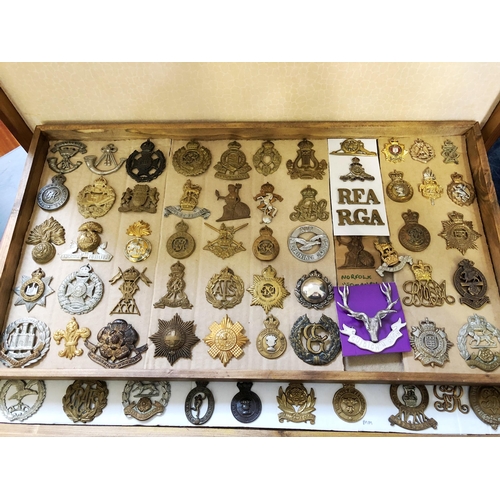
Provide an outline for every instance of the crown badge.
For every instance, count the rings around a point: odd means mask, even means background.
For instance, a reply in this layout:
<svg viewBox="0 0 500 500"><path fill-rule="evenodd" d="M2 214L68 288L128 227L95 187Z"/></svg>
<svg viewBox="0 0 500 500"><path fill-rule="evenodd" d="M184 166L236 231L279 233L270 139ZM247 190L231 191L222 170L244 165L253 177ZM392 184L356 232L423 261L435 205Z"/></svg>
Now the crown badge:
<svg viewBox="0 0 500 500"><path fill-rule="evenodd" d="M304 139L298 143L299 149L295 160L288 160L286 166L287 164L288 175L290 175L291 179L317 179L321 180L327 168L327 164L324 159L320 161L316 159L313 147L313 143L306 139Z"/></svg>
<svg viewBox="0 0 500 500"><path fill-rule="evenodd" d="M481 235L474 230L472 221L464 221L464 214L454 211L448 214L449 220L447 221L442 221L443 231L438 234L446 240L446 249L455 248L461 252L463 256L468 249L477 249L475 242Z"/></svg>
<svg viewBox="0 0 500 500"><path fill-rule="evenodd" d="M188 179L183 186L183 194L180 201L180 205L176 206L167 206L164 210L164 216L167 217L172 214L185 219L195 218L200 216L206 219L210 216L211 212L204 208L198 208L196 207L202 187L192 183L190 179Z"/></svg>
<svg viewBox="0 0 500 500"><path fill-rule="evenodd" d="M408 201L412 198L413 194L413 189L409 183L403 179L403 172L395 170L389 173L389 177L391 178L391 182L387 185L386 190L388 197L392 200L396 202L404 202Z"/></svg>
<svg viewBox="0 0 500 500"><path fill-rule="evenodd" d="M329 213L326 211L327 203L326 199L318 201L316 200L317 190L309 185L301 191L302 199L294 208L294 212L290 213L290 219L293 221L310 222L314 222L318 219L324 221L328 219Z"/></svg>
<svg viewBox="0 0 500 500"><path fill-rule="evenodd" d="M419 217L419 213L408 209L407 212L402 213L402 217L406 224L399 230L398 237L401 244L407 249L411 251L417 252L425 250L429 246L431 238L428 230L422 225L418 223Z"/></svg>
<svg viewBox="0 0 500 500"><path fill-rule="evenodd" d="M460 206L468 206L472 204L476 197L474 189L472 185L464 181L462 175L456 172L451 175L452 182L447 186L447 193L450 199L456 204Z"/></svg>

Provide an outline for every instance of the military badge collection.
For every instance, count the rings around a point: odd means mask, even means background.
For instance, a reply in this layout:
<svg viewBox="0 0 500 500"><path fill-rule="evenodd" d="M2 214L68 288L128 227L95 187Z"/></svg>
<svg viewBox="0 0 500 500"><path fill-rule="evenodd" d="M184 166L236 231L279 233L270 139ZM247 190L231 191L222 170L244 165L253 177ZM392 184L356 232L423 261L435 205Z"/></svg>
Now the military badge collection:
<svg viewBox="0 0 500 500"><path fill-rule="evenodd" d="M432 280L432 266L409 255L400 255L383 230L375 247L380 253L378 269L373 256L363 246L357 226L381 226L387 223L379 204L380 193L370 183L376 180L367 158L379 157L369 141L349 138L341 141L328 153L344 166L334 172L306 137L297 144L296 157L283 159L272 141L263 141L257 151L248 151L244 142L230 141L218 160L206 145L194 139L172 153L165 154L149 139L126 158L117 158L118 147L111 143L101 147L101 154L84 156L90 147L78 141L62 141L50 148L49 167L56 173L37 195L38 206L45 211L64 211L73 204L84 218L93 219L73 228L64 228L53 216L32 228L25 242L33 245L32 260L40 266L50 262L70 231L74 240L60 255L61 261L100 261L95 270L89 263L68 269L67 277L54 289L53 277L40 267L19 278L14 303L36 313L36 306L54 306L56 294L61 308L70 315L66 325L55 325L52 335L61 348L57 355L70 361L86 352L92 361L107 369L123 369L140 362L150 346L156 358L166 358L171 366L181 358L190 361L204 352L226 369L243 357L259 353L266 363L279 363L287 348L287 336L295 357L318 368L333 362L341 352L344 357L413 350L415 360L429 368L441 367L449 361L449 349L457 349L469 367L489 372L500 366L500 331L483 316L471 315L458 333L456 344L447 339L452 335L425 315L417 325L407 325L402 306L430 307L454 304L455 298L446 292L446 283ZM118 235L105 221L111 211L146 220L127 219L128 224L119 229L131 237L120 256L138 264L157 251L162 267L171 256L165 294L151 306L155 309L173 308L196 309L196 302L187 298L197 277L189 259L197 248L207 250L223 261L248 250L248 230L260 231L249 254L264 262L279 258L280 241L303 266L321 261L332 246L346 245L349 251L343 268L375 269L381 277L411 267L416 281L406 281L400 289L410 296L400 299L396 282L337 287L318 270L305 267L296 277L294 293L299 304L316 315L297 314L290 332L280 332L279 312L293 309L280 267L268 265L246 285L234 265L218 267L205 287L205 300L215 308L205 324L182 319L178 313L158 317L157 330L147 335L140 322L118 318L90 332L90 322L74 316L90 314L103 298L105 283L118 284L121 296L109 315L147 315L137 297L153 283L143 267L113 267L107 247ZM395 137L380 143L381 156L393 169L383 181L387 198L398 205L415 203L414 191L430 201L429 210L417 212L407 207L398 234L399 244L410 252L423 252L441 237L446 240L446 249L456 249L462 254L479 249L481 234L475 231L467 209L477 200L474 188L459 172L443 171L451 163L454 170L461 163L458 148L448 139L441 145L441 161L432 145L417 137L409 147ZM14 369L41 362L50 347L50 327L36 318L23 318L10 323L1 335L0 362ZM122 397L125 416L144 422L165 412L172 391L167 381L131 381L126 384ZM424 414L430 400L424 385L391 385L390 397L400 412L389 418L390 424L414 431L437 427L437 422ZM90 422L101 414L107 403L108 390L105 381L74 381L63 398L63 410L73 422ZM43 381L9 381L0 390L0 409L9 421L29 419L42 406L46 390ZM160 249L144 237L151 235L161 193L149 184L162 175L170 161L178 176L198 178L185 180L181 189L168 193L168 199L180 198L179 205L164 206L164 216L174 215L178 222ZM316 393L293 381L276 395L280 422L315 424ZM463 304L478 310L488 302L486 277L469 259L458 259L452 280ZM209 422L217 402L205 382L198 381L185 400L186 419L195 426ZM351 383L334 393L333 408L339 418L350 424L362 420L368 410L365 398ZM230 406L235 420L246 425L258 419L263 405L249 382L240 382ZM430 214L443 200L445 188L449 200L466 212L448 211L441 232L432 234L425 226ZM230 309L244 305L259 307L265 329L238 322L237 313L217 313L217 309ZM317 181L336 175L339 199L348 207L339 211L317 191ZM84 163L95 177L71 199L66 180ZM218 190L202 193L220 202L211 204L217 215L198 207L206 174L211 173L218 181ZM336 242L322 228L311 223L330 221L335 213L353 233L343 232ZM258 175L276 179L278 172L294 182L298 189L286 193L277 181L259 183L256 192L246 180ZM127 175L136 183L126 188L117 209L113 178L125 163ZM441 386L436 398L463 409L455 386ZM426 164L419 184L410 185L408 164ZM290 226L286 240L273 237L285 220L303 224ZM196 244L201 234L208 234L215 231L206 243ZM293 213L280 209L285 201L292 202ZM338 323L328 316L336 309ZM116 292L107 284L106 294Z"/></svg>

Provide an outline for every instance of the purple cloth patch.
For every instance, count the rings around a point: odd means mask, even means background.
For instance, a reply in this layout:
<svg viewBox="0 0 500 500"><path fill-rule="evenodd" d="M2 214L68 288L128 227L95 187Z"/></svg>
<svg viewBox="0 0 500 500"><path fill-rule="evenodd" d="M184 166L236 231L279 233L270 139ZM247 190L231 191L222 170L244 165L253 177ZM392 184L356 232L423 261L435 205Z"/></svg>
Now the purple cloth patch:
<svg viewBox="0 0 500 500"><path fill-rule="evenodd" d="M390 308L397 312L387 314L381 321L381 326L378 332L378 342L371 345L376 349L383 347L384 341L388 343L400 334L394 344L376 352L360 347L354 343L361 344L365 342L371 342L370 335L361 318L358 320L350 316L348 312L341 308L338 303L343 304L343 300L339 292L345 288L349 289L347 301L349 307L353 312L365 314L367 318L375 318L378 312L388 308L387 298L382 291L379 284L369 284L365 285L357 285L346 287L334 287L334 292L338 315L338 324L341 331L340 336L343 356L354 356L381 353L406 352L412 351L406 326L391 326L406 323L400 300ZM396 284L393 282L383 284L390 286L392 301L396 300L399 296ZM343 334L342 330L351 334ZM352 334L355 329L355 335Z"/></svg>

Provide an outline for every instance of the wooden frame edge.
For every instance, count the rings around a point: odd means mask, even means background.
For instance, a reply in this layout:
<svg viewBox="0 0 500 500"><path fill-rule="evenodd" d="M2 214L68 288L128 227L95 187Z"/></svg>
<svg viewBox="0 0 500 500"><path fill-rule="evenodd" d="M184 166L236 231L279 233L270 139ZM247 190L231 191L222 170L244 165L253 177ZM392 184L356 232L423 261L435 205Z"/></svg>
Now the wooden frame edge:
<svg viewBox="0 0 500 500"><path fill-rule="evenodd" d="M27 151L29 150L33 135L33 133L26 123L21 115L14 106L1 87L0 88L0 118L20 145Z"/></svg>

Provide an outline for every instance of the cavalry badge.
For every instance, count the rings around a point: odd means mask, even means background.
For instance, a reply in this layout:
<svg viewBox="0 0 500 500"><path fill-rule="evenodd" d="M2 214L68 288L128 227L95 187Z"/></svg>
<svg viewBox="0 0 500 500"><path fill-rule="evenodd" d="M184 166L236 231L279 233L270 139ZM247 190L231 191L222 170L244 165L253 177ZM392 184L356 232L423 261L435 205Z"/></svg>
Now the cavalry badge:
<svg viewBox="0 0 500 500"><path fill-rule="evenodd" d="M442 385L438 386L434 384L433 389L433 393L437 400L434 404L435 410L442 412L454 412L458 408L459 411L464 414L468 414L471 408L466 404L462 404L461 400L464 391L462 386ZM442 394L438 394L440 390Z"/></svg>
<svg viewBox="0 0 500 500"><path fill-rule="evenodd" d="M239 183L228 185L228 195L222 197L218 190L215 190L215 194L218 200L223 199L226 203L223 208L223 214L220 218L216 220L218 222L241 219L250 217L250 208L246 204L242 202L239 196L239 191L243 186Z"/></svg>
<svg viewBox="0 0 500 500"><path fill-rule="evenodd" d="M14 305L25 305L29 313L37 304L44 307L46 306L46 297L55 291L48 286L53 277L45 277L45 274L40 267L31 274L31 278L25 275L22 276L22 284L14 289L15 294L18 296L15 301Z"/></svg>
<svg viewBox="0 0 500 500"><path fill-rule="evenodd" d="M248 222L235 228L234 226L226 226L223 222L219 229L216 228L207 223L204 224L220 234L217 239L213 241L210 241L202 248L210 251L215 255L223 259L229 258L239 252L246 250L241 242L234 241L234 234L241 229L247 226Z"/></svg>
<svg viewBox="0 0 500 500"><path fill-rule="evenodd" d="M212 214L208 209L202 208L197 208L198 199L201 192L202 187L192 183L190 179L188 179L183 186L183 194L181 198L179 206L167 206L164 210L164 216L167 217L172 214L185 219L195 218L200 216L206 219Z"/></svg>
<svg viewBox="0 0 500 500"><path fill-rule="evenodd" d="M101 243L101 237L98 235L104 231L102 227L98 222L90 221L81 225L78 229L79 233L76 242L71 241L69 252L60 255L61 260L77 260L79 261L86 257L90 261L103 261L108 262L114 257L105 250L107 246L107 243Z"/></svg>
<svg viewBox="0 0 500 500"><path fill-rule="evenodd" d="M177 313L170 321L158 319L158 331L150 337L155 346L154 357L166 357L172 367L179 358L192 359L192 349L200 340L194 333L195 328L194 321L190 321L184 322Z"/></svg>
<svg viewBox="0 0 500 500"><path fill-rule="evenodd" d="M123 272L119 267L119 271L109 282L114 285L120 278L123 282L118 289L122 292L122 297L118 303L109 314L136 314L141 315L133 296L139 289L137 282L140 280L148 286L153 282L149 278L145 276L146 269L141 273L133 266Z"/></svg>
<svg viewBox="0 0 500 500"><path fill-rule="evenodd" d="M369 151L364 147L364 143L360 140L351 138L349 138L340 143L340 150L332 151L328 154L339 155L347 155L351 156L355 155L364 156L376 156L378 153Z"/></svg>
<svg viewBox="0 0 500 500"><path fill-rule="evenodd" d="M37 203L43 210L50 211L55 210L65 205L69 198L69 191L64 185L66 178L62 173L52 177L50 183L40 189L37 196Z"/></svg>
<svg viewBox="0 0 500 500"><path fill-rule="evenodd" d="M215 274L209 281L205 290L206 298L208 302L218 309L226 309L234 307L242 301L244 293L244 285L243 281L239 276L235 275L232 269L225 267L219 274Z"/></svg>
<svg viewBox="0 0 500 500"><path fill-rule="evenodd" d="M389 198L394 201L400 203L409 201L413 195L413 188L408 182L403 179L404 174L400 171L395 170L388 174L391 180L391 181L386 188L386 192Z"/></svg>
<svg viewBox="0 0 500 500"><path fill-rule="evenodd" d="M297 152L297 156L295 160L288 160L286 164L288 173L292 179L317 179L321 180L327 169L327 163L324 159L320 161L316 159L315 154L314 145L311 141L304 139L298 143L299 150Z"/></svg>
<svg viewBox="0 0 500 500"><path fill-rule="evenodd" d="M169 275L169 279L166 285L167 291L165 295L160 300L153 304L153 307L158 308L173 307L171 308L179 307L186 309L190 309L193 307L184 291L186 285L184 277L185 266L178 261L171 266L171 272Z"/></svg>
<svg viewBox="0 0 500 500"><path fill-rule="evenodd" d="M91 359L98 364L106 368L115 369L124 368L138 362L142 359L142 355L148 348L147 343L140 347L135 347L139 340L139 335L135 329L123 319L117 319L107 325L100 330L97 335L97 345L93 344L89 340L85 340L85 345L89 350L88 354Z"/></svg>
<svg viewBox="0 0 500 500"><path fill-rule="evenodd" d="M195 240L188 232L189 226L183 221L178 222L175 227L177 232L170 236L166 244L167 251L169 255L176 259L183 259L188 257L195 251Z"/></svg>
<svg viewBox="0 0 500 500"><path fill-rule="evenodd" d="M149 236L152 232L149 224L141 220L134 223L126 229L126 234L134 237L126 243L125 250L125 255L129 261L136 263L146 260L150 255L152 251L152 245L150 241L143 236Z"/></svg>
<svg viewBox="0 0 500 500"><path fill-rule="evenodd" d="M250 340L245 336L243 327L239 322L233 323L229 317L225 315L220 324L216 322L212 323L209 328L210 332L203 340L209 347L208 354L214 359L219 359L225 367L233 357L240 358L244 353L242 348Z"/></svg>
<svg viewBox="0 0 500 500"><path fill-rule="evenodd" d="M97 380L93 381L77 380L69 385L62 400L63 405L63 409L67 416L74 422L80 422L87 423L92 421L101 414L107 403L107 399L109 392L106 382Z"/></svg>
<svg viewBox="0 0 500 500"><path fill-rule="evenodd" d="M456 204L460 206L467 206L471 205L474 201L476 196L473 186L463 180L463 176L456 172L451 175L452 182L447 186L447 193L450 199Z"/></svg>
<svg viewBox="0 0 500 500"><path fill-rule="evenodd" d="M46 392L46 387L43 380L7 380L0 390L0 409L5 417L11 422L16 421L23 421L29 418L37 412L45 400ZM17 401L9 406L8 401Z"/></svg>
<svg viewBox="0 0 500 500"><path fill-rule="evenodd" d="M161 415L165 410L168 404L171 394L171 387L169 381L128 381L126 384L122 393L122 402L124 409L124 414L142 422L148 420L156 415Z"/></svg>
<svg viewBox="0 0 500 500"><path fill-rule="evenodd" d="M423 366L430 365L433 369L436 365L443 366L445 362L449 361L449 357L448 352L454 344L448 340L447 336L443 328L438 328L435 323L425 318L425 320L420 322L418 327L412 327L410 334L410 344L413 349L415 360L420 360Z"/></svg>
<svg viewBox="0 0 500 500"><path fill-rule="evenodd" d="M77 199L78 210L81 215L86 218L98 218L103 216L109 212L115 201L116 197L116 193L108 184L104 177L101 176L91 185L86 186L83 190L79 192Z"/></svg>
<svg viewBox="0 0 500 500"><path fill-rule="evenodd" d="M113 144L109 144L101 148L102 154L100 158L96 162L97 156L93 155L89 155L84 157L85 162L90 171L98 175L107 175L115 172L119 170L126 161L126 158L120 158L119 163L116 159L114 154L118 151L118 148ZM97 168L102 162L105 167L109 167L105 170L101 170Z"/></svg>
<svg viewBox="0 0 500 500"><path fill-rule="evenodd" d="M258 305L262 306L267 315L274 306L283 309L283 302L286 297L290 295L284 285L284 277L277 277L277 271L270 265L263 270L262 275L253 275L253 285L246 290L253 296L251 305Z"/></svg>
<svg viewBox="0 0 500 500"><path fill-rule="evenodd" d="M413 260L411 256L398 256L398 254L390 241L382 242L383 241L374 242L375 247L379 252L383 263L375 271L381 276L383 276L385 272L393 273L401 270L407 264L412 264Z"/></svg>
<svg viewBox="0 0 500 500"><path fill-rule="evenodd" d="M128 157L126 164L126 169L128 174L137 182L150 182L160 176L166 166L166 160L162 151L158 150L154 151L155 145L149 139L141 145L141 153L136 150Z"/></svg>
<svg viewBox="0 0 500 500"><path fill-rule="evenodd" d="M252 248L254 256L258 259L262 261L271 261L275 259L278 255L280 250L278 241L272 236L273 232L272 229L267 226L263 226L259 231L260 235L255 241Z"/></svg>
<svg viewBox="0 0 500 500"><path fill-rule="evenodd" d="M443 192L443 188L437 183L436 178L428 166L423 173L423 183L419 185L419 190L424 198L430 199L432 205L434 205L436 199L440 198Z"/></svg>
<svg viewBox="0 0 500 500"><path fill-rule="evenodd" d="M459 164L458 159L460 155L458 152L458 148L454 145L452 141L447 138L442 146L442 150L441 154L443 157L443 163L447 164L452 163Z"/></svg>
<svg viewBox="0 0 500 500"><path fill-rule="evenodd" d="M500 423L500 387L496 386L469 386L469 400L472 408L476 416L483 422L491 426L496 431Z"/></svg>
<svg viewBox="0 0 500 500"><path fill-rule="evenodd" d="M368 181L375 180L375 177L365 172L364 168L360 162L360 158L354 157L350 165L348 174L340 176L340 180L344 181L353 181L357 180L361 181L370 180Z"/></svg>
<svg viewBox="0 0 500 500"><path fill-rule="evenodd" d="M417 138L414 143L410 148L409 152L412 159L419 162L423 163L427 163L435 157L435 153L433 147L428 143L422 140Z"/></svg>
<svg viewBox="0 0 500 500"><path fill-rule="evenodd" d="M278 328L280 321L272 315L268 315L264 321L265 329L259 333L256 341L257 349L262 356L268 359L275 359L281 356L285 351L287 346L286 337Z"/></svg>
<svg viewBox="0 0 500 500"><path fill-rule="evenodd" d="M303 225L295 229L290 235L288 239L288 247L293 256L299 260L305 262L315 262L322 259L328 251L330 244L328 237L322 229L316 226L310 225ZM308 234L314 235L308 239L302 237ZM319 247L317 251L315 247Z"/></svg>
<svg viewBox="0 0 500 500"><path fill-rule="evenodd" d="M460 328L457 340L457 346L462 357L471 368L479 368L484 371L491 372L500 366L500 351L498 350L500 338L500 330L488 322L484 317L475 314L472 316L468 317L467 323Z"/></svg>
<svg viewBox="0 0 500 500"><path fill-rule="evenodd" d="M404 144L399 143L398 141L393 138L391 138L388 143L385 144L382 153L384 153L386 160L392 163L398 163L404 161L404 157L409 153L405 148Z"/></svg>
<svg viewBox="0 0 500 500"><path fill-rule="evenodd" d="M467 259L463 259L458 265L458 267L454 274L453 280L455 288L461 296L460 301L461 304L465 304L474 309L479 309L485 304L490 302L489 296L486 296L487 288L487 280L483 273L473 266L475 263Z"/></svg>
<svg viewBox="0 0 500 500"><path fill-rule="evenodd" d="M419 213L408 209L407 212L402 213L402 217L405 223L403 227L399 231L398 238L402 246L408 250L418 252L425 250L429 246L431 238L429 231L422 225L418 223L419 217Z"/></svg>
<svg viewBox="0 0 500 500"><path fill-rule="evenodd" d="M236 141L234 141L228 144L228 148L221 156L221 160L213 167L216 171L215 177L220 179L231 180L240 180L250 178L248 173L251 169L250 165L247 163L245 154L240 150L241 144Z"/></svg>
<svg viewBox="0 0 500 500"><path fill-rule="evenodd" d="M316 416L314 415L316 399L313 387L308 394L308 392L302 383L298 382L293 382L288 385L284 392L280 386L277 398L278 406L281 411L278 415L279 422L283 424L284 420L295 423L305 423L309 422L314 426Z"/></svg>
<svg viewBox="0 0 500 500"><path fill-rule="evenodd" d="M266 176L276 172L280 165L282 160L282 158L278 151L274 147L274 143L268 140L262 143L262 145L253 156L253 161L254 167L257 172Z"/></svg>
<svg viewBox="0 0 500 500"><path fill-rule="evenodd" d="M159 200L159 194L157 188L151 188L147 185L143 184L136 184L133 189L129 188L122 194L121 205L118 209L118 211L123 213L130 212L138 212L157 213L157 204Z"/></svg>
<svg viewBox="0 0 500 500"><path fill-rule="evenodd" d="M481 235L474 230L472 221L464 221L464 215L455 211L448 213L449 221L442 221L443 231L438 235L443 237L446 241L446 249L455 248L461 252L463 256L468 249L477 249L475 242Z"/></svg>
<svg viewBox="0 0 500 500"><path fill-rule="evenodd" d="M175 151L172 161L175 170L179 173L186 176L197 176L202 174L209 169L212 159L211 152L205 147L200 145L198 141L194 140L191 140L184 146Z"/></svg>
<svg viewBox="0 0 500 500"><path fill-rule="evenodd" d="M338 417L347 422L352 423L358 422L365 416L367 408L367 404L363 395L359 390L355 388L354 384L344 383L342 388L337 391L334 396L332 402L334 410Z"/></svg>
<svg viewBox="0 0 500 500"><path fill-rule="evenodd" d="M208 389L208 382L204 381L196 381L196 387L191 390L188 394L185 401L185 414L189 422L195 425L203 425L209 421L213 414L215 403L213 395L210 389Z"/></svg>
<svg viewBox="0 0 500 500"><path fill-rule="evenodd" d="M290 342L296 355L304 362L311 365L325 365L331 363L337 356L341 349L338 325L329 317L322 315L318 323L311 323L307 315L302 315L294 324L291 330L290 337Z"/></svg>
<svg viewBox="0 0 500 500"><path fill-rule="evenodd" d="M393 403L399 410L397 414L389 417L389 422L393 425L397 425L405 429L416 431L425 430L431 427L437 430L437 423L433 418L429 418L424 414L429 402L429 395L425 385L390 385L390 396Z"/></svg>
<svg viewBox="0 0 500 500"><path fill-rule="evenodd" d="M302 199L294 208L294 212L290 213L290 220L294 221L309 222L314 222L319 219L319 220L324 221L328 219L329 214L326 210L328 201L324 200L317 201L315 198L318 192L309 185L301 191Z"/></svg>
<svg viewBox="0 0 500 500"><path fill-rule="evenodd" d="M375 260L373 256L369 252L365 250L362 241L362 236L352 236L348 237L344 236L337 236L337 241L339 245L346 245L348 250L345 256L345 261L343 265L338 268L365 268L370 269L374 268ZM341 238L350 238L345 244Z"/></svg>
<svg viewBox="0 0 500 500"><path fill-rule="evenodd" d="M319 271L313 270L308 274L301 277L297 282L295 289L295 295L301 305L307 308L322 309L328 306L334 298L333 288L328 278L323 276Z"/></svg>
<svg viewBox="0 0 500 500"><path fill-rule="evenodd" d="M86 145L78 141L64 141L55 144L50 150L53 154L58 152L62 157L62 160L58 162L56 157L48 157L47 160L50 168L55 172L64 174L69 173L77 169L82 163L80 160L73 164L70 159L78 153L84 154L88 151Z"/></svg>
<svg viewBox="0 0 500 500"><path fill-rule="evenodd" d="M251 382L238 382L237 385L239 391L233 398L231 402L231 411L235 419L242 423L250 423L256 420L260 416L262 408L262 404L258 395L251 390L253 383Z"/></svg>
<svg viewBox="0 0 500 500"><path fill-rule="evenodd" d="M30 232L26 241L27 244L34 244L35 246L32 251L32 257L35 262L39 264L44 264L50 261L55 256L56 252L54 245L61 245L65 243L65 230L58 221L51 217L49 219L34 227Z"/></svg>
<svg viewBox="0 0 500 500"><path fill-rule="evenodd" d="M88 339L90 337L91 333L90 329L85 327L80 328L74 317L73 317L66 326L66 330L57 330L53 335L55 342L59 345L62 339L65 341L65 346L63 350L58 352L59 357L65 357L71 360L73 357L82 355L84 351L80 348L78 348L78 342L80 338L84 340Z"/></svg>
<svg viewBox="0 0 500 500"><path fill-rule="evenodd" d="M261 186L260 193L252 198L260 203L257 207L263 214L261 223L270 224L276 215L278 210L273 204L273 203L277 201L281 202L284 199L279 195L274 193L274 187L271 183L266 183Z"/></svg>

